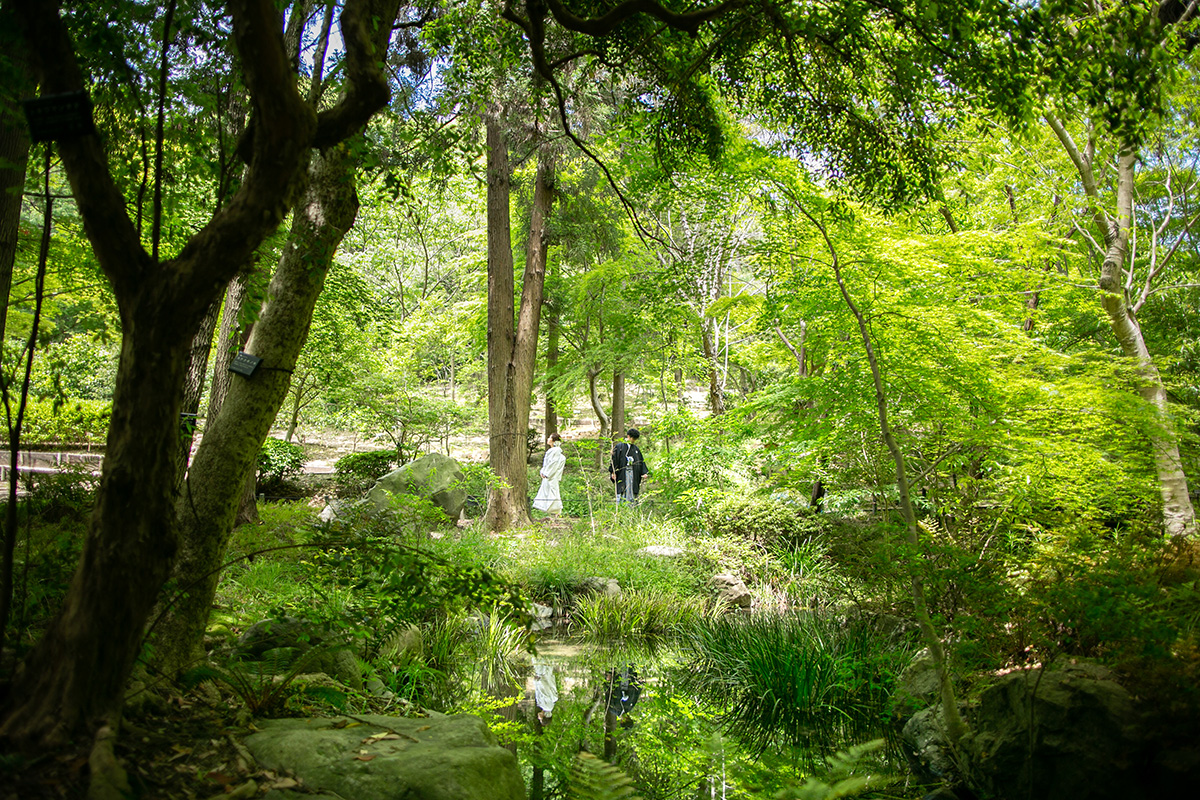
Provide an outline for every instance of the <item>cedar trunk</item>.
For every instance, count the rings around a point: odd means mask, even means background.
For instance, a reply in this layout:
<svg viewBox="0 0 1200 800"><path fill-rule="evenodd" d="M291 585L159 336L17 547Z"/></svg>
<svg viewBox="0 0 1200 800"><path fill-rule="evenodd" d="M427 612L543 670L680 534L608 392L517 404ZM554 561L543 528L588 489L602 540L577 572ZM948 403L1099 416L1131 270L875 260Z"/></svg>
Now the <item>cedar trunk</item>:
<svg viewBox="0 0 1200 800"><path fill-rule="evenodd" d="M612 395L612 429L614 436L619 438L626 429L625 388L625 376L621 370L614 370L613 374Z"/></svg>
<svg viewBox="0 0 1200 800"><path fill-rule="evenodd" d="M489 329L488 333L489 421L490 430L489 449L491 469L500 481L491 491L484 524L488 530L498 531L530 523L528 500L527 453L526 443L544 285L547 248L545 224L553 199L553 161L544 145L539 151L538 164L518 321L513 323L514 300L513 265L509 218L510 170L507 147L497 114L489 114L486 121L488 154L488 215Z"/></svg>

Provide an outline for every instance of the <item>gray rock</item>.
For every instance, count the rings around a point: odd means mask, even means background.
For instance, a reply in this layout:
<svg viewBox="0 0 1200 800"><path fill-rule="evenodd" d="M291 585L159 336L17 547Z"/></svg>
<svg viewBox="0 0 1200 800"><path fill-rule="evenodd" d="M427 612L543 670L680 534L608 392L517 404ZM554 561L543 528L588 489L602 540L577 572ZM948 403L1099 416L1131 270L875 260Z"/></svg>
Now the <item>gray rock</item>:
<svg viewBox="0 0 1200 800"><path fill-rule="evenodd" d="M907 718L920 709L938 702L940 693L940 685L937 671L930 651L926 648L916 653L908 665L899 676L892 699L893 708L899 717Z"/></svg>
<svg viewBox="0 0 1200 800"><path fill-rule="evenodd" d="M613 578L607 578L595 576L584 578L581 585L584 590L615 597L621 594L622 590L617 580Z"/></svg>
<svg viewBox="0 0 1200 800"><path fill-rule="evenodd" d="M957 782L960 774L947 740L940 705L924 709L912 716L904 726L902 734L902 742L905 754L915 775L924 782Z"/></svg>
<svg viewBox="0 0 1200 800"><path fill-rule="evenodd" d="M641 554L646 555L663 558L677 558L686 554L686 550L677 547L661 545L651 545L639 549L637 552Z"/></svg>
<svg viewBox="0 0 1200 800"><path fill-rule="evenodd" d="M1136 710L1130 694L1115 680L1112 672L1102 666L1082 663L1048 671L1034 670L1009 673L982 693L972 722L973 736L964 743L972 784L997 797L1019 797L1034 800L1064 798L1072 800L1113 800L1140 796L1144 775L1134 768L1138 746L1134 733Z"/></svg>
<svg viewBox="0 0 1200 800"><path fill-rule="evenodd" d="M381 477L367 495L368 500L376 509L383 510L389 507L392 495L407 494L429 499L432 503L442 509L450 520L457 520L462 512L467 496L463 483L464 475L457 461L441 454L434 453L424 456Z"/></svg>
<svg viewBox="0 0 1200 800"><path fill-rule="evenodd" d="M277 619L272 619L259 621L243 632L237 641L237 652L243 656L261 657L268 651L280 648L295 648L299 650L305 650L322 642L325 632L316 630L306 621L293 617L284 617Z"/></svg>
<svg viewBox="0 0 1200 800"><path fill-rule="evenodd" d="M718 599L731 608L750 608L752 604L752 596L745 584L741 579L731 574L725 573L716 575L709 579L709 585L714 589Z"/></svg>
<svg viewBox="0 0 1200 800"><path fill-rule="evenodd" d="M360 717L368 725L330 719L278 719L258 722L260 729L243 743L263 768L292 773L308 791L340 797L379 800L525 800L524 784L514 754L500 746L481 719L468 715L422 718L371 716Z"/></svg>

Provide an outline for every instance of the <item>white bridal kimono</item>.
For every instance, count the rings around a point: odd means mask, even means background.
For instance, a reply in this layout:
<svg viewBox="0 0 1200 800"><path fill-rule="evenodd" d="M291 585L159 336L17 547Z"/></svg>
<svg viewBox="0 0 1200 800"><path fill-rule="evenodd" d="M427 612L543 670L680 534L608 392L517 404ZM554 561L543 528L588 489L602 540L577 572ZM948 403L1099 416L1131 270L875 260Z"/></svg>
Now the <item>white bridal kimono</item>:
<svg viewBox="0 0 1200 800"><path fill-rule="evenodd" d="M563 509L559 488L559 482L562 476L566 461L566 457L559 446L554 446L546 451L540 472L542 480L537 495L533 502L533 508L546 512L559 512Z"/></svg>

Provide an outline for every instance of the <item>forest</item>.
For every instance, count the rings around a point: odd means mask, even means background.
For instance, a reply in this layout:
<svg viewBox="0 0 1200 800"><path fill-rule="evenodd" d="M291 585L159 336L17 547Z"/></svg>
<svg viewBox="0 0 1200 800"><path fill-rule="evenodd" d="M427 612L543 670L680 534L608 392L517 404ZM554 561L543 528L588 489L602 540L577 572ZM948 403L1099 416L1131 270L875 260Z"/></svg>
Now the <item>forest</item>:
<svg viewBox="0 0 1200 800"><path fill-rule="evenodd" d="M935 800L1141 798L1188 791L1200 772L1200 47L1198 0L164 0L0 0L0 379L4 521L0 568L0 798L480 799L925 798Z"/></svg>

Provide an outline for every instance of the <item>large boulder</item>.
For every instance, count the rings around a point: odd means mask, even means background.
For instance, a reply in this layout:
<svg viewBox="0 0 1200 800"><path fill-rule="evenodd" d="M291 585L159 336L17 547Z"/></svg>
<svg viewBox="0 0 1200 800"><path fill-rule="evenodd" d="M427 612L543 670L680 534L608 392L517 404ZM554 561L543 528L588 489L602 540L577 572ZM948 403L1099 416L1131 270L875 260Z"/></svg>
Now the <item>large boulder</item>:
<svg viewBox="0 0 1200 800"><path fill-rule="evenodd" d="M404 494L425 498L443 510L451 520L458 520L468 496L463 485L464 475L457 461L445 455L433 453L406 464L380 478L366 496L368 501L381 511L390 507L393 496Z"/></svg>
<svg viewBox="0 0 1200 800"><path fill-rule="evenodd" d="M286 719L258 721L260 731L248 737L243 743L263 768L292 774L305 788L304 798L325 794L335 797L380 800L525 800L525 790L517 760L510 751L500 746L480 718L466 715L413 718L367 715L353 719Z"/></svg>
<svg viewBox="0 0 1200 800"><path fill-rule="evenodd" d="M973 735L963 744L971 783L989 795L1036 800L1106 800L1142 796L1140 788L1146 777L1137 763L1139 744L1136 740L1137 711L1131 695L1116 681L1112 673L1100 665L1079 663L1048 671L1038 670L1018 671L1006 675L982 693L972 720Z"/></svg>

